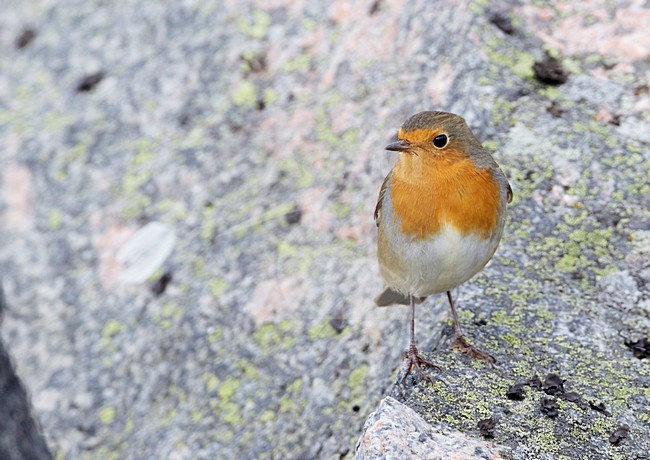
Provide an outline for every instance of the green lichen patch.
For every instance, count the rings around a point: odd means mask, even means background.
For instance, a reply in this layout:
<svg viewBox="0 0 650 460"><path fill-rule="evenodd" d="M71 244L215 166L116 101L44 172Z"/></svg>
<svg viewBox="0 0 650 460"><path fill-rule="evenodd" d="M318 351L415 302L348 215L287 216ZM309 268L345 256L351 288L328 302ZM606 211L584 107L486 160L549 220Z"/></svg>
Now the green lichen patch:
<svg viewBox="0 0 650 460"><path fill-rule="evenodd" d="M277 347L282 348L289 348L297 341L297 335L302 328L302 324L299 320L287 318L278 322L271 322L263 324L253 333L253 339L258 346L265 352L270 352Z"/></svg>
<svg viewBox="0 0 650 460"><path fill-rule="evenodd" d="M305 54L301 54L285 63L282 67L282 70L288 73L297 72L305 72L309 69L311 62L311 56L306 53Z"/></svg>
<svg viewBox="0 0 650 460"><path fill-rule="evenodd" d="M271 18L269 14L262 10L255 10L249 18L242 17L237 23L237 27L241 32L254 39L260 39L265 36L271 23Z"/></svg>
<svg viewBox="0 0 650 460"><path fill-rule="evenodd" d="M350 373L348 379L349 386L352 388L359 388L368 374L369 368L368 364L362 364Z"/></svg>
<svg viewBox="0 0 650 460"><path fill-rule="evenodd" d="M522 79L532 79L534 76L533 65L535 61L534 55L529 52L523 50L519 50L513 47L494 36L491 39L486 41L485 48L490 63L493 67L494 76L497 77L497 72L496 68L507 69L511 72L511 74Z"/></svg>
<svg viewBox="0 0 650 460"><path fill-rule="evenodd" d="M228 282L222 279L216 278L210 280L209 285L210 294L215 298L218 298L226 292L229 286Z"/></svg>
<svg viewBox="0 0 650 460"><path fill-rule="evenodd" d="M485 325L479 328L466 322L465 334L473 344L497 357L495 368L455 352L436 352L434 362L442 368L432 372L434 384L419 380L418 391L408 391L399 384L393 392L433 424L445 424L468 433L477 433L476 422L492 415L498 419L495 435L496 444L511 446L516 453L526 448L530 457L516 455L511 458L537 458L551 454L553 458L604 455L608 458L622 450L609 444L608 436L624 420L629 421L630 408L634 407L634 422L639 430L650 415L649 395L642 382L650 376L650 369L621 348L594 351L579 335L558 335L557 330L568 330L589 320L592 304L587 300L574 297L563 300L540 297L533 300L494 310L487 316ZM550 418L541 411L541 400L550 396L529 385L525 386L525 400L515 401L506 398L506 389L515 383L526 383L536 374L543 381L548 373L558 373L564 381L565 390L581 395L581 402L569 402L556 395L559 410L556 418ZM594 409L590 404L605 404L608 414ZM567 311L564 302L570 302L573 308ZM486 295L496 296L499 290L495 289ZM442 347L449 345L449 340L442 340Z"/></svg>
<svg viewBox="0 0 650 460"><path fill-rule="evenodd" d="M126 329L126 324L125 324L113 319L109 319L106 323L102 332L101 347L107 349L113 346L113 338Z"/></svg>
<svg viewBox="0 0 650 460"><path fill-rule="evenodd" d="M203 374L203 379L206 391L211 392L212 392L217 389L220 383L220 378L215 375L208 373Z"/></svg>
<svg viewBox="0 0 650 460"><path fill-rule="evenodd" d="M311 340L315 340L330 339L338 335L337 331L331 324L329 320L325 320L315 324L310 328L308 332L308 336Z"/></svg>
<svg viewBox="0 0 650 460"><path fill-rule="evenodd" d="M616 256L612 243L614 232L614 228L599 228L587 211L583 210L582 212L571 217L565 214L564 222L559 224L534 250L542 256L542 261L551 274L560 273L568 273L590 282L605 269L613 263Z"/></svg>
<svg viewBox="0 0 650 460"><path fill-rule="evenodd" d="M183 312L182 308L178 304L174 302L168 302L162 305L161 311L152 315L153 321L157 322L162 330L166 330L171 328L173 324L176 324L182 318Z"/></svg>
<svg viewBox="0 0 650 460"><path fill-rule="evenodd" d="M116 415L116 411L114 407L106 406L100 410L98 416L100 420L103 424L108 425L112 423L115 419Z"/></svg>
<svg viewBox="0 0 650 460"><path fill-rule="evenodd" d="M253 82L249 81L243 81L234 88L232 92L232 100L235 105L240 106L249 107L253 107L257 104L258 98L258 92L257 88Z"/></svg>
<svg viewBox="0 0 650 460"><path fill-rule="evenodd" d="M48 225L51 230L57 230L62 226L63 220L63 216L61 211L57 209L53 209L50 213Z"/></svg>

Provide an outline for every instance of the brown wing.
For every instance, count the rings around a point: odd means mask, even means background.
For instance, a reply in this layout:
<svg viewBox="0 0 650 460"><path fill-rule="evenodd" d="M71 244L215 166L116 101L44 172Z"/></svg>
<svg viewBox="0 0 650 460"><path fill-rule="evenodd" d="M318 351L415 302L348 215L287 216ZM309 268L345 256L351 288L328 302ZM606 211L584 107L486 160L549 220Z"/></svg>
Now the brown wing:
<svg viewBox="0 0 650 460"><path fill-rule="evenodd" d="M374 213L374 220L376 225L379 226L379 219L381 211L382 204L388 187L388 183L392 173L389 173L384 180L381 187L379 194L378 199Z"/></svg>

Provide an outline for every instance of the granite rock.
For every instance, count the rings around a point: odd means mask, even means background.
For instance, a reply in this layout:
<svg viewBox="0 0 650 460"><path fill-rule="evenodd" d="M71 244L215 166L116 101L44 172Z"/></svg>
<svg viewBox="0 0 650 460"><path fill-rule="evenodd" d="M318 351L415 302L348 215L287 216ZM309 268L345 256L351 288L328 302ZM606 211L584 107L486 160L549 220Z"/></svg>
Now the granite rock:
<svg viewBox="0 0 650 460"><path fill-rule="evenodd" d="M364 426L363 432L356 448L356 458L360 460L371 460L397 458L406 459L489 459L494 460L503 459L498 453L499 447L487 442L467 435L461 432L438 426L434 427L425 422L419 415L407 406L390 397L386 397L380 403L377 410L369 415Z"/></svg>
<svg viewBox="0 0 650 460"><path fill-rule="evenodd" d="M430 425L480 438L479 421L498 420L492 432L503 457L537 459L599 455L624 458L649 450L649 361L637 359L625 344L647 338L649 323L648 133L648 6L643 2L440 2L387 0L347 1L247 1L24 0L3 2L0 25L0 271L8 303L1 332L54 456L64 458L350 458L366 417L387 394L412 408ZM372 215L380 185L395 158L383 148L410 114L432 108L460 113L507 174L515 192L503 241L492 262L458 292L458 307L468 340L494 355L499 363L492 369L449 350L450 315L441 295L418 306L416 326L420 350L443 368L431 385L415 379L395 386L407 337L405 307L376 309L371 301L382 288L375 256L375 230ZM161 222L175 238L146 280L127 277L118 252L149 222ZM526 387L526 399L513 402L505 394L512 385L552 374L562 377L565 392L578 394L585 404L557 398L558 416L550 419L539 411L545 392ZM535 79L533 65L549 53L568 71L567 82L552 87ZM496 9L513 23L511 35L492 21ZM607 439L624 424L630 430L613 445Z"/></svg>

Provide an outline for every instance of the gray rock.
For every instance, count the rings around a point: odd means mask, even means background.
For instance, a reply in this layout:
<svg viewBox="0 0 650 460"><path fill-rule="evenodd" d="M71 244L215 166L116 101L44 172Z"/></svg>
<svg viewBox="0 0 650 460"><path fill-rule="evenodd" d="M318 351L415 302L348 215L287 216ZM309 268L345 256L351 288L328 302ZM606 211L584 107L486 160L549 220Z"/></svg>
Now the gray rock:
<svg viewBox="0 0 650 460"><path fill-rule="evenodd" d="M587 75L578 75L570 80L566 87L566 96L569 100L581 102L587 101L594 104L616 104L625 90L623 86L615 82L604 79L595 79L591 76Z"/></svg>
<svg viewBox="0 0 650 460"><path fill-rule="evenodd" d="M360 460L399 459L443 459L447 458L480 459L502 459L498 451L502 448L492 443L476 439L458 431L438 426L432 426L427 423L415 412L407 406L390 397L386 397L381 401L377 410L369 415L364 426L363 432L357 444L356 451L356 458Z"/></svg>
<svg viewBox="0 0 650 460"><path fill-rule="evenodd" d="M581 3L503 2L517 32L509 36L490 22L488 2L408 2L408 9L398 2L272 2L25 0L3 2L0 19L0 270L9 304L1 330L52 451L60 458L350 458L367 414L388 394L415 410L426 422L478 438L477 422L496 416L495 441L515 458L629 457L649 450L648 361L636 359L624 343L648 336L648 299L647 160L647 25L637 3L617 2L609 15ZM395 158L382 149L408 115L431 108L462 114L503 168L515 189L504 238L491 264L459 290L458 307L468 340L498 358L493 369L450 350L449 312L441 295L418 306L416 326L420 350L443 368L431 386L418 380L393 386L407 337L405 308L376 309L371 302L382 288L375 256L372 214L379 187ZM135 232L154 220L174 229L174 252L153 266L170 277L164 289L141 283L121 284L118 252ZM522 402L504 396L510 385L551 373L562 376L565 388L611 414L559 398L557 416L551 420L539 410L544 391L529 391ZM534 79L532 64L549 51L571 72L565 85L545 86ZM607 439L625 422L630 435L614 446ZM285 216L299 208L299 219Z"/></svg>
<svg viewBox="0 0 650 460"><path fill-rule="evenodd" d="M34 419L28 394L17 374L11 359L6 349L4 341L0 339L0 408L2 408L2 415L0 419L0 458L4 460L21 460L25 459L46 460L53 458L45 442L38 423ZM0 324L6 308L4 293L0 284Z"/></svg>
<svg viewBox="0 0 650 460"><path fill-rule="evenodd" d="M635 309L641 296L637 283L628 270L623 270L612 273L605 276L598 280L598 287L601 293L601 299L611 304L617 305L621 310L626 311Z"/></svg>

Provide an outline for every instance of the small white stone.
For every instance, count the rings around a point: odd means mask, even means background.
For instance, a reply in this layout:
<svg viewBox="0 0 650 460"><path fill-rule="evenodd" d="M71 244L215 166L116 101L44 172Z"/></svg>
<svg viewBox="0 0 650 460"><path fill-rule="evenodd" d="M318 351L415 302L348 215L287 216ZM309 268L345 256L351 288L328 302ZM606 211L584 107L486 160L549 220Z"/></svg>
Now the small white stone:
<svg viewBox="0 0 650 460"><path fill-rule="evenodd" d="M133 236L117 253L117 260L123 268L119 281L130 283L141 283L148 279L153 273L161 267L173 250L176 242L176 236L171 226L158 222L151 222L136 232Z"/></svg>

